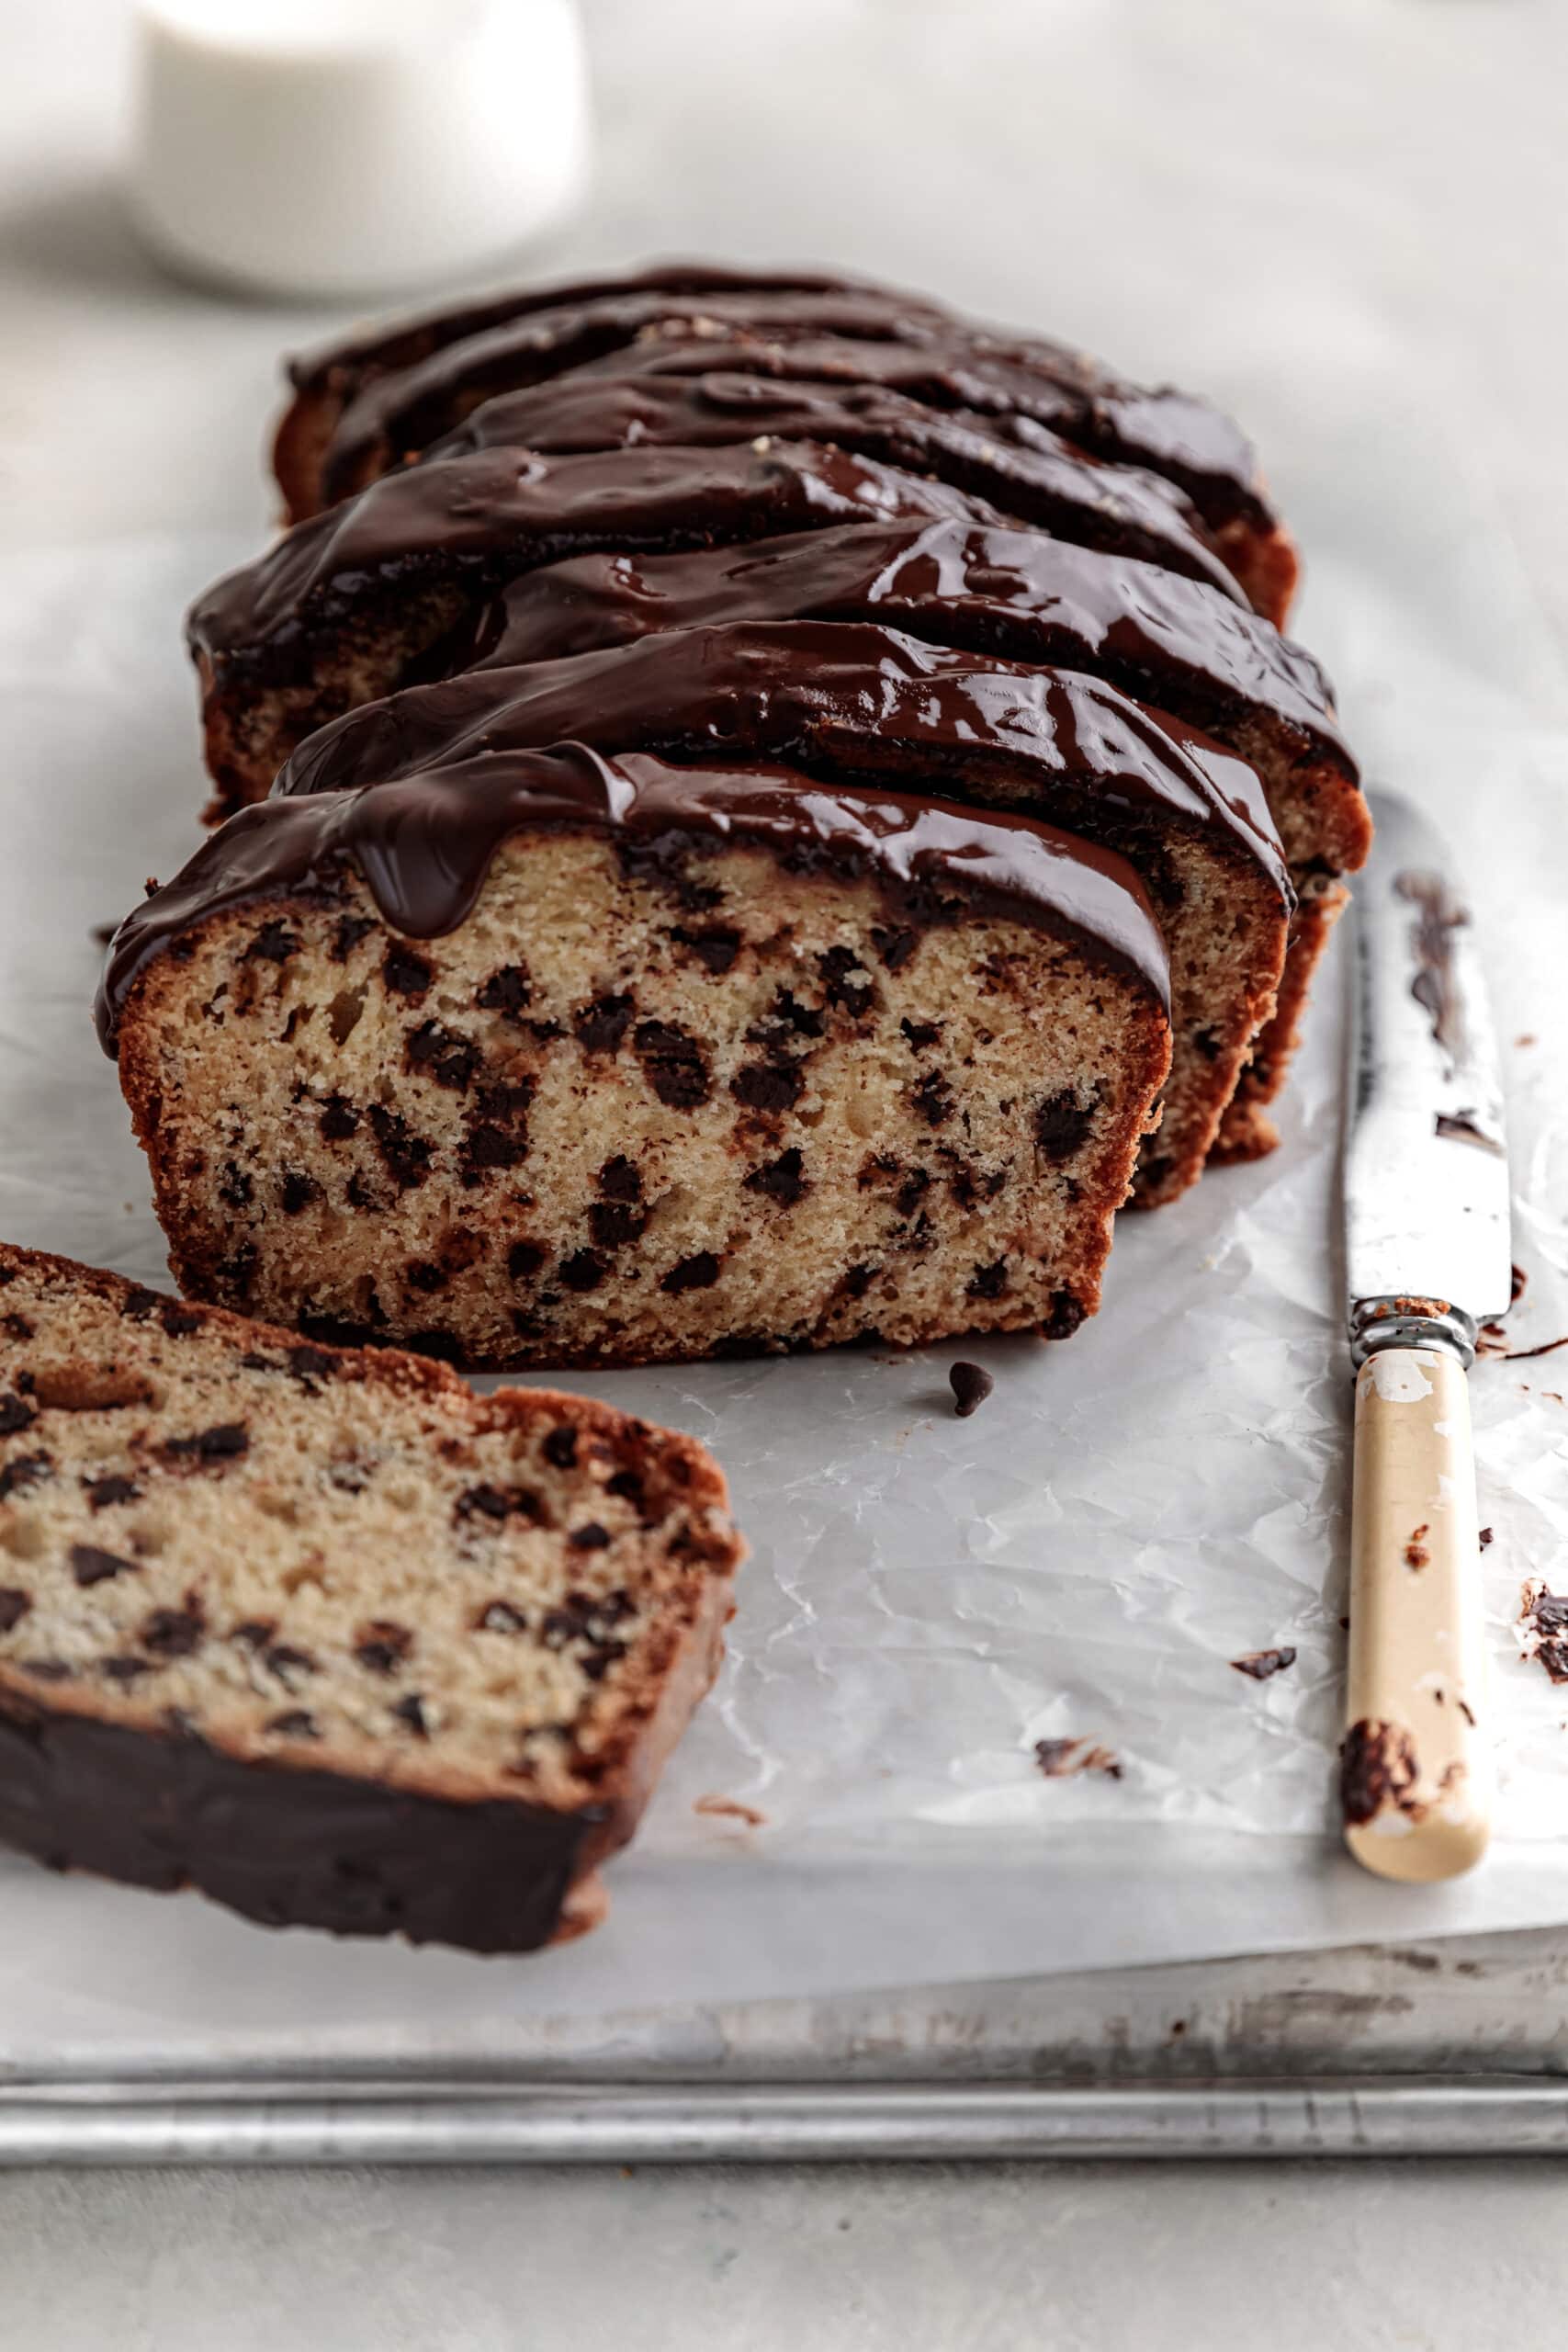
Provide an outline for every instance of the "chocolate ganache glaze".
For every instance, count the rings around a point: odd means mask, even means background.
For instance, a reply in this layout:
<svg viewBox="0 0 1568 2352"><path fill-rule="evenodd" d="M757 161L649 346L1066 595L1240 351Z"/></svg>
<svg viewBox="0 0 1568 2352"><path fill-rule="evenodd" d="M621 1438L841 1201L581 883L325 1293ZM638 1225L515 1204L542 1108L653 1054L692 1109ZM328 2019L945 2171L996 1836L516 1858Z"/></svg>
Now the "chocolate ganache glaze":
<svg viewBox="0 0 1568 2352"><path fill-rule="evenodd" d="M717 623L798 619L879 621L936 644L1026 663L1090 668L1130 695L1150 700L1223 738L1235 724L1256 718L1278 730L1285 757L1328 761L1353 780L1358 771L1334 716L1330 689L1314 657L1229 598L1154 564L1097 552L1031 531L946 520L828 530L770 540L759 546L657 556L596 553L521 576L481 615L471 640L455 650L453 667L504 667L621 645L655 632Z"/></svg>
<svg viewBox="0 0 1568 2352"><path fill-rule="evenodd" d="M1160 476L1137 468L1109 466L1040 426L1028 448L999 435L994 419L961 411L946 414L875 386L776 382L765 377L732 372L698 377L571 375L486 402L427 453L433 460L497 447L525 447L543 457L576 454L635 446L716 447L772 438L829 445L950 482L1008 514L1083 545L1142 557L1240 597L1241 591L1186 495Z"/></svg>
<svg viewBox="0 0 1568 2352"><path fill-rule="evenodd" d="M309 672L314 632L331 633L378 590L399 596L430 578L460 580L480 595L529 566L598 548L663 548L730 543L849 522L938 515L999 521L992 508L961 492L831 447L777 444L761 453L748 447L620 450L550 459L500 447L389 475L348 502L286 532L262 557L222 578L196 602L187 618L188 641L220 678L289 683Z"/></svg>
<svg viewBox="0 0 1568 2352"><path fill-rule="evenodd" d="M1016 410L1103 454L1171 474L1213 523L1243 516L1267 529L1273 520L1257 488L1254 452L1229 419L1183 393L1131 387L1059 344L979 327L905 296L862 288L840 292L748 292L703 296L633 293L542 311L443 345L414 365L376 377L345 408L332 438L321 477L326 496L340 496L457 425L481 401L610 357L655 336L692 338L698 364L722 337L912 347L924 362L925 396L939 405ZM960 379L972 379L977 396L951 388ZM883 379L910 390L913 380Z"/></svg>
<svg viewBox="0 0 1568 2352"><path fill-rule="evenodd" d="M1077 796L1101 813L1171 816L1205 824L1268 871L1285 903L1292 890L1262 788L1251 768L1179 719L1136 704L1113 687L1077 674L943 650L874 624L803 622L695 628L660 634L620 648L514 670L479 670L363 706L312 734L282 768L273 790L285 797L379 782L481 746L520 748L581 739L605 752L646 750L681 760L779 759L818 776L899 780L969 800L980 776L1051 797Z"/></svg>
<svg viewBox="0 0 1568 2352"><path fill-rule="evenodd" d="M112 1056L119 1014L146 964L209 916L231 907L280 895L333 895L345 860L358 870L388 923L416 938L456 931L470 912L501 842L522 829L589 829L655 847L692 836L763 842L791 864L875 876L931 923L955 899L1032 924L1071 932L1088 956L1134 972L1168 1006L1168 975L1164 943L1138 876L1119 855L1035 820L863 788L815 789L796 773L773 763L682 769L637 753L608 759L576 742L536 750L482 722L440 725L430 711L407 729L383 718L370 740L339 746L340 789L318 771L314 785L241 810L206 842L180 873L118 926L95 1007L100 1040ZM355 752L371 755L367 771L355 775Z"/></svg>

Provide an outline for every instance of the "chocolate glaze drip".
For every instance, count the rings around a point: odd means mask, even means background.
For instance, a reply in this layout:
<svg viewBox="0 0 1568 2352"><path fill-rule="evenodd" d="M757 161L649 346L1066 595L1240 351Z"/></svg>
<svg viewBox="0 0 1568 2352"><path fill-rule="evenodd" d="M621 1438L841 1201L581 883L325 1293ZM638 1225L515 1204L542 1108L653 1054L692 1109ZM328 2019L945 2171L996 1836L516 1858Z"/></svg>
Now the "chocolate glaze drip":
<svg viewBox="0 0 1568 2352"><path fill-rule="evenodd" d="M0 1839L57 1868L80 1868L163 1892L190 1884L261 1925L305 1924L342 1934L400 1933L413 1942L441 1941L484 1952L531 1951L553 1937L585 1850L605 1846L609 1807L562 1815L526 1804L444 1802L323 1771L235 1758L193 1736L161 1735L29 1703L9 1689L0 1695Z"/></svg>
<svg viewBox="0 0 1568 2352"><path fill-rule="evenodd" d="M996 420L961 411L947 415L876 386L778 382L741 372L692 378L582 373L489 401L428 453L434 459L504 446L553 457L637 446L712 447L772 438L827 444L950 482L1008 514L1083 545L1143 557L1186 576L1205 580L1239 601L1242 593L1188 499L1161 476L1135 468L1108 466L1040 426L1028 448L998 433Z"/></svg>
<svg viewBox="0 0 1568 2352"><path fill-rule="evenodd" d="M375 728L336 750L342 789L333 789L319 763L312 785L243 810L216 831L179 874L118 927L95 1006L100 1039L110 1055L127 998L148 962L216 911L265 898L335 893L345 860L356 867L387 922L414 937L456 931L470 913L500 843L523 828L592 830L660 842L692 835L762 842L793 865L874 876L928 922L953 899L1074 935L1089 956L1133 972L1168 1003L1165 944L1138 877L1121 857L1033 820L859 788L824 791L773 763L680 769L637 754L609 760L575 742L537 750L457 712L445 727L428 708L404 729L391 702L367 707Z"/></svg>
<svg viewBox="0 0 1568 2352"><path fill-rule="evenodd" d="M379 480L353 500L288 530L262 557L220 580L194 605L186 623L191 648L228 676L288 683L308 671L314 632L333 630L372 583L396 594L431 578L462 578L480 595L529 566L598 548L665 548L729 543L847 522L940 515L998 521L993 509L961 492L831 447L778 445L761 454L748 447L627 449L548 460L503 447L413 469Z"/></svg>
<svg viewBox="0 0 1568 2352"><path fill-rule="evenodd" d="M1212 524L1243 516L1267 530L1273 521L1256 487L1254 453L1229 419L1181 393L1132 387L1058 344L976 327L908 297L871 289L685 295L636 292L532 312L437 348L419 362L376 377L345 408L331 443L321 478L326 497L342 496L389 462L426 447L484 400L609 357L654 335L691 337L698 370L721 335L776 343L827 339L861 346L888 345L914 350L918 378L883 378L942 406L1014 411L1115 458L1148 465L1179 481Z"/></svg>
<svg viewBox="0 0 1568 2352"><path fill-rule="evenodd" d="M565 561L516 580L484 615L453 666L509 666L621 645L658 631L718 623L801 619L879 621L934 643L1015 662L1095 668L1128 694L1151 700L1221 737L1240 719L1260 719L1280 730L1289 754L1328 762L1354 780L1357 769L1333 715L1330 688L1312 656L1230 599L1153 564L1089 550L1032 532L945 521L838 529L772 540L759 547L659 556L601 554Z"/></svg>
<svg viewBox="0 0 1568 2352"><path fill-rule="evenodd" d="M364 706L314 733L283 767L273 790L282 797L369 784L463 755L465 747L518 748L581 739L605 752L645 750L682 760L774 759L830 777L886 777L971 800L976 779L992 777L1055 799L1065 792L1089 796L1093 806L1207 824L1233 851L1262 865L1287 902L1291 885L1260 784L1251 769L1182 721L1143 707L1109 685L1074 674L945 651L874 624L801 622L696 628L650 637L621 648L515 670L479 670Z"/></svg>

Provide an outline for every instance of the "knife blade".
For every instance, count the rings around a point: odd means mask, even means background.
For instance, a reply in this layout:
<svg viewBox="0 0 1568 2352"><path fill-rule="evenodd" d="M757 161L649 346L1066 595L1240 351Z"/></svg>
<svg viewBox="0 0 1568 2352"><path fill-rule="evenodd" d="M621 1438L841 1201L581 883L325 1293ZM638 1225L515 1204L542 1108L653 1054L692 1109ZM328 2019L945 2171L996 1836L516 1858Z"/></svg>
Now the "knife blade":
<svg viewBox="0 0 1568 2352"><path fill-rule="evenodd" d="M1386 1877L1431 1882L1469 1868L1484 1852L1491 1817L1479 1541L1467 1380L1481 1323L1506 1313L1511 1289L1508 1167L1499 1064L1472 916L1450 853L1434 826L1404 799L1371 795L1377 841L1355 898L1356 967L1343 1192L1350 1352L1357 1370L1348 1678L1340 1782L1347 1843L1364 1866Z"/></svg>

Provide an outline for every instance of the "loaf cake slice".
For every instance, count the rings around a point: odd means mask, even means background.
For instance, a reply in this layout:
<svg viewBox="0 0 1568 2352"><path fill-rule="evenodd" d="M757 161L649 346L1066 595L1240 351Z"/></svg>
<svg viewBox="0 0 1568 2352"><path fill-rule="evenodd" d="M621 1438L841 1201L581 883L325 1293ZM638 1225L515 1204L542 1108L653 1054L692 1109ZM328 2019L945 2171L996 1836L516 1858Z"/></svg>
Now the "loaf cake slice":
<svg viewBox="0 0 1568 2352"><path fill-rule="evenodd" d="M991 417L939 411L874 384L779 382L750 373L602 375L588 369L485 402L428 454L435 459L499 447L526 448L544 458L585 454L628 447L715 447L777 441L827 444L966 490L1006 515L1049 529L1071 543L1143 557L1185 577L1204 581L1228 601L1245 605L1242 591L1190 501L1168 481L1143 469L1108 464L1040 427L1027 447L1007 435Z"/></svg>
<svg viewBox="0 0 1568 2352"><path fill-rule="evenodd" d="M835 782L863 780L1037 816L1119 853L1141 874L1167 936L1172 979L1173 1059L1158 1132L1140 1159L1138 1198L1148 1205L1175 1196L1198 1176L1255 1031L1270 1014L1280 973L1292 891L1255 775L1196 731L1089 678L936 649L877 625L797 623L671 631L602 653L506 671L481 670L355 711L310 740L280 775L280 793L358 786L464 757L473 746L524 747L578 738L604 752L644 750L683 760L739 755L785 761Z"/></svg>
<svg viewBox="0 0 1568 2352"><path fill-rule="evenodd" d="M942 406L991 409L1019 415L1100 455L1164 474L1189 494L1210 526L1225 535L1231 559L1271 617L1281 617L1294 581L1294 554L1258 486L1253 451L1231 422L1206 403L1168 389L1148 390L1119 379L1087 356L1046 340L980 326L920 299L871 288L746 289L699 295L634 289L526 311L507 322L437 342L417 361L375 372L340 410L318 478L318 503L345 496L450 431L484 400L595 364L615 366L620 354L683 341L694 346L694 366L707 373L705 355L716 345L728 365L736 345L843 348L843 372L863 374L879 345L889 353L883 379ZM782 373L807 372L785 361Z"/></svg>
<svg viewBox="0 0 1568 2352"><path fill-rule="evenodd" d="M654 759L519 749L484 724L409 754L398 776L364 788L273 800L240 812L118 934L100 1004L183 1288L323 1332L365 1331L481 1364L602 1364L1029 1329L1065 1338L1096 1307L1111 1229L1169 1059L1165 949L1138 878L1122 860L1046 825L860 788L827 792L765 763L680 770Z"/></svg>
<svg viewBox="0 0 1568 2352"><path fill-rule="evenodd" d="M148 1290L62 1259L0 1246L0 1838L59 1869L74 1866L163 1891L192 1884L254 1920L523 1951L593 1925L604 1907L595 1866L630 1836L667 1753L716 1671L740 1545L719 1471L700 1445L581 1398L513 1389L479 1400L446 1369L392 1351L344 1351Z"/></svg>
<svg viewBox="0 0 1568 2352"><path fill-rule="evenodd" d="M474 636L451 647L453 666L508 667L630 642L659 630L788 617L881 621L932 643L1092 673L1204 730L1256 769L1289 860L1297 902L1275 1012L1255 1040L1221 1128L1220 1156L1244 1159L1271 1148L1275 1131L1262 1111L1284 1081L1314 969L1348 896L1339 877L1365 862L1372 830L1356 764L1338 728L1327 683L1311 656L1226 596L1168 569L1021 530L945 521L850 528L666 557L596 556L566 561L523 576L480 616Z"/></svg>
<svg viewBox="0 0 1568 2352"><path fill-rule="evenodd" d="M670 548L750 540L858 520L943 516L995 521L995 510L958 490L824 446L773 444L767 447L627 449L547 460L503 447L416 468L378 482L355 499L288 532L263 556L216 582L191 609L186 632L201 681L208 765L220 791L211 815L265 797L288 752L330 718L445 666L442 641L470 629L475 612L499 587L532 566L583 550Z"/></svg>

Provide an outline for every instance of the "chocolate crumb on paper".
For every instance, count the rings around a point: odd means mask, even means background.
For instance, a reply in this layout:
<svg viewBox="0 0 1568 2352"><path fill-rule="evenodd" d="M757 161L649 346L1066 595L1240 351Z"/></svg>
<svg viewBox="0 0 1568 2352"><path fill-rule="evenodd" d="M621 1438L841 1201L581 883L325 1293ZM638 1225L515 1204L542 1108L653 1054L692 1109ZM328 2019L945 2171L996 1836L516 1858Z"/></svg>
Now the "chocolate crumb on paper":
<svg viewBox="0 0 1568 2352"><path fill-rule="evenodd" d="M1489 1525L1479 1529L1479 1548L1483 1551L1491 1546L1495 1539L1495 1530Z"/></svg>
<svg viewBox="0 0 1568 2352"><path fill-rule="evenodd" d="M1091 1772L1120 1781L1123 1776L1123 1767L1112 1751L1084 1737L1043 1739L1035 1742L1033 1751L1036 1764L1043 1778L1054 1779Z"/></svg>
<svg viewBox="0 0 1568 2352"><path fill-rule="evenodd" d="M995 1387L995 1376L978 1364L961 1360L950 1366L948 1377L955 1401L955 1418L969 1418L989 1397Z"/></svg>
<svg viewBox="0 0 1568 2352"><path fill-rule="evenodd" d="M1298 1653L1294 1645L1282 1645L1243 1655L1228 1661L1233 1669L1258 1681L1264 1681L1293 1666Z"/></svg>
<svg viewBox="0 0 1568 2352"><path fill-rule="evenodd" d="M1405 1565L1413 1570L1420 1571L1429 1564L1430 1555L1423 1541L1429 1532L1429 1523L1424 1522L1414 1530L1404 1547L1404 1557Z"/></svg>
<svg viewBox="0 0 1568 2352"><path fill-rule="evenodd" d="M1555 1595L1542 1582L1532 1580L1522 1588L1520 1615L1517 1627L1527 1658L1533 1657L1542 1667L1554 1685L1568 1683L1568 1595Z"/></svg>

